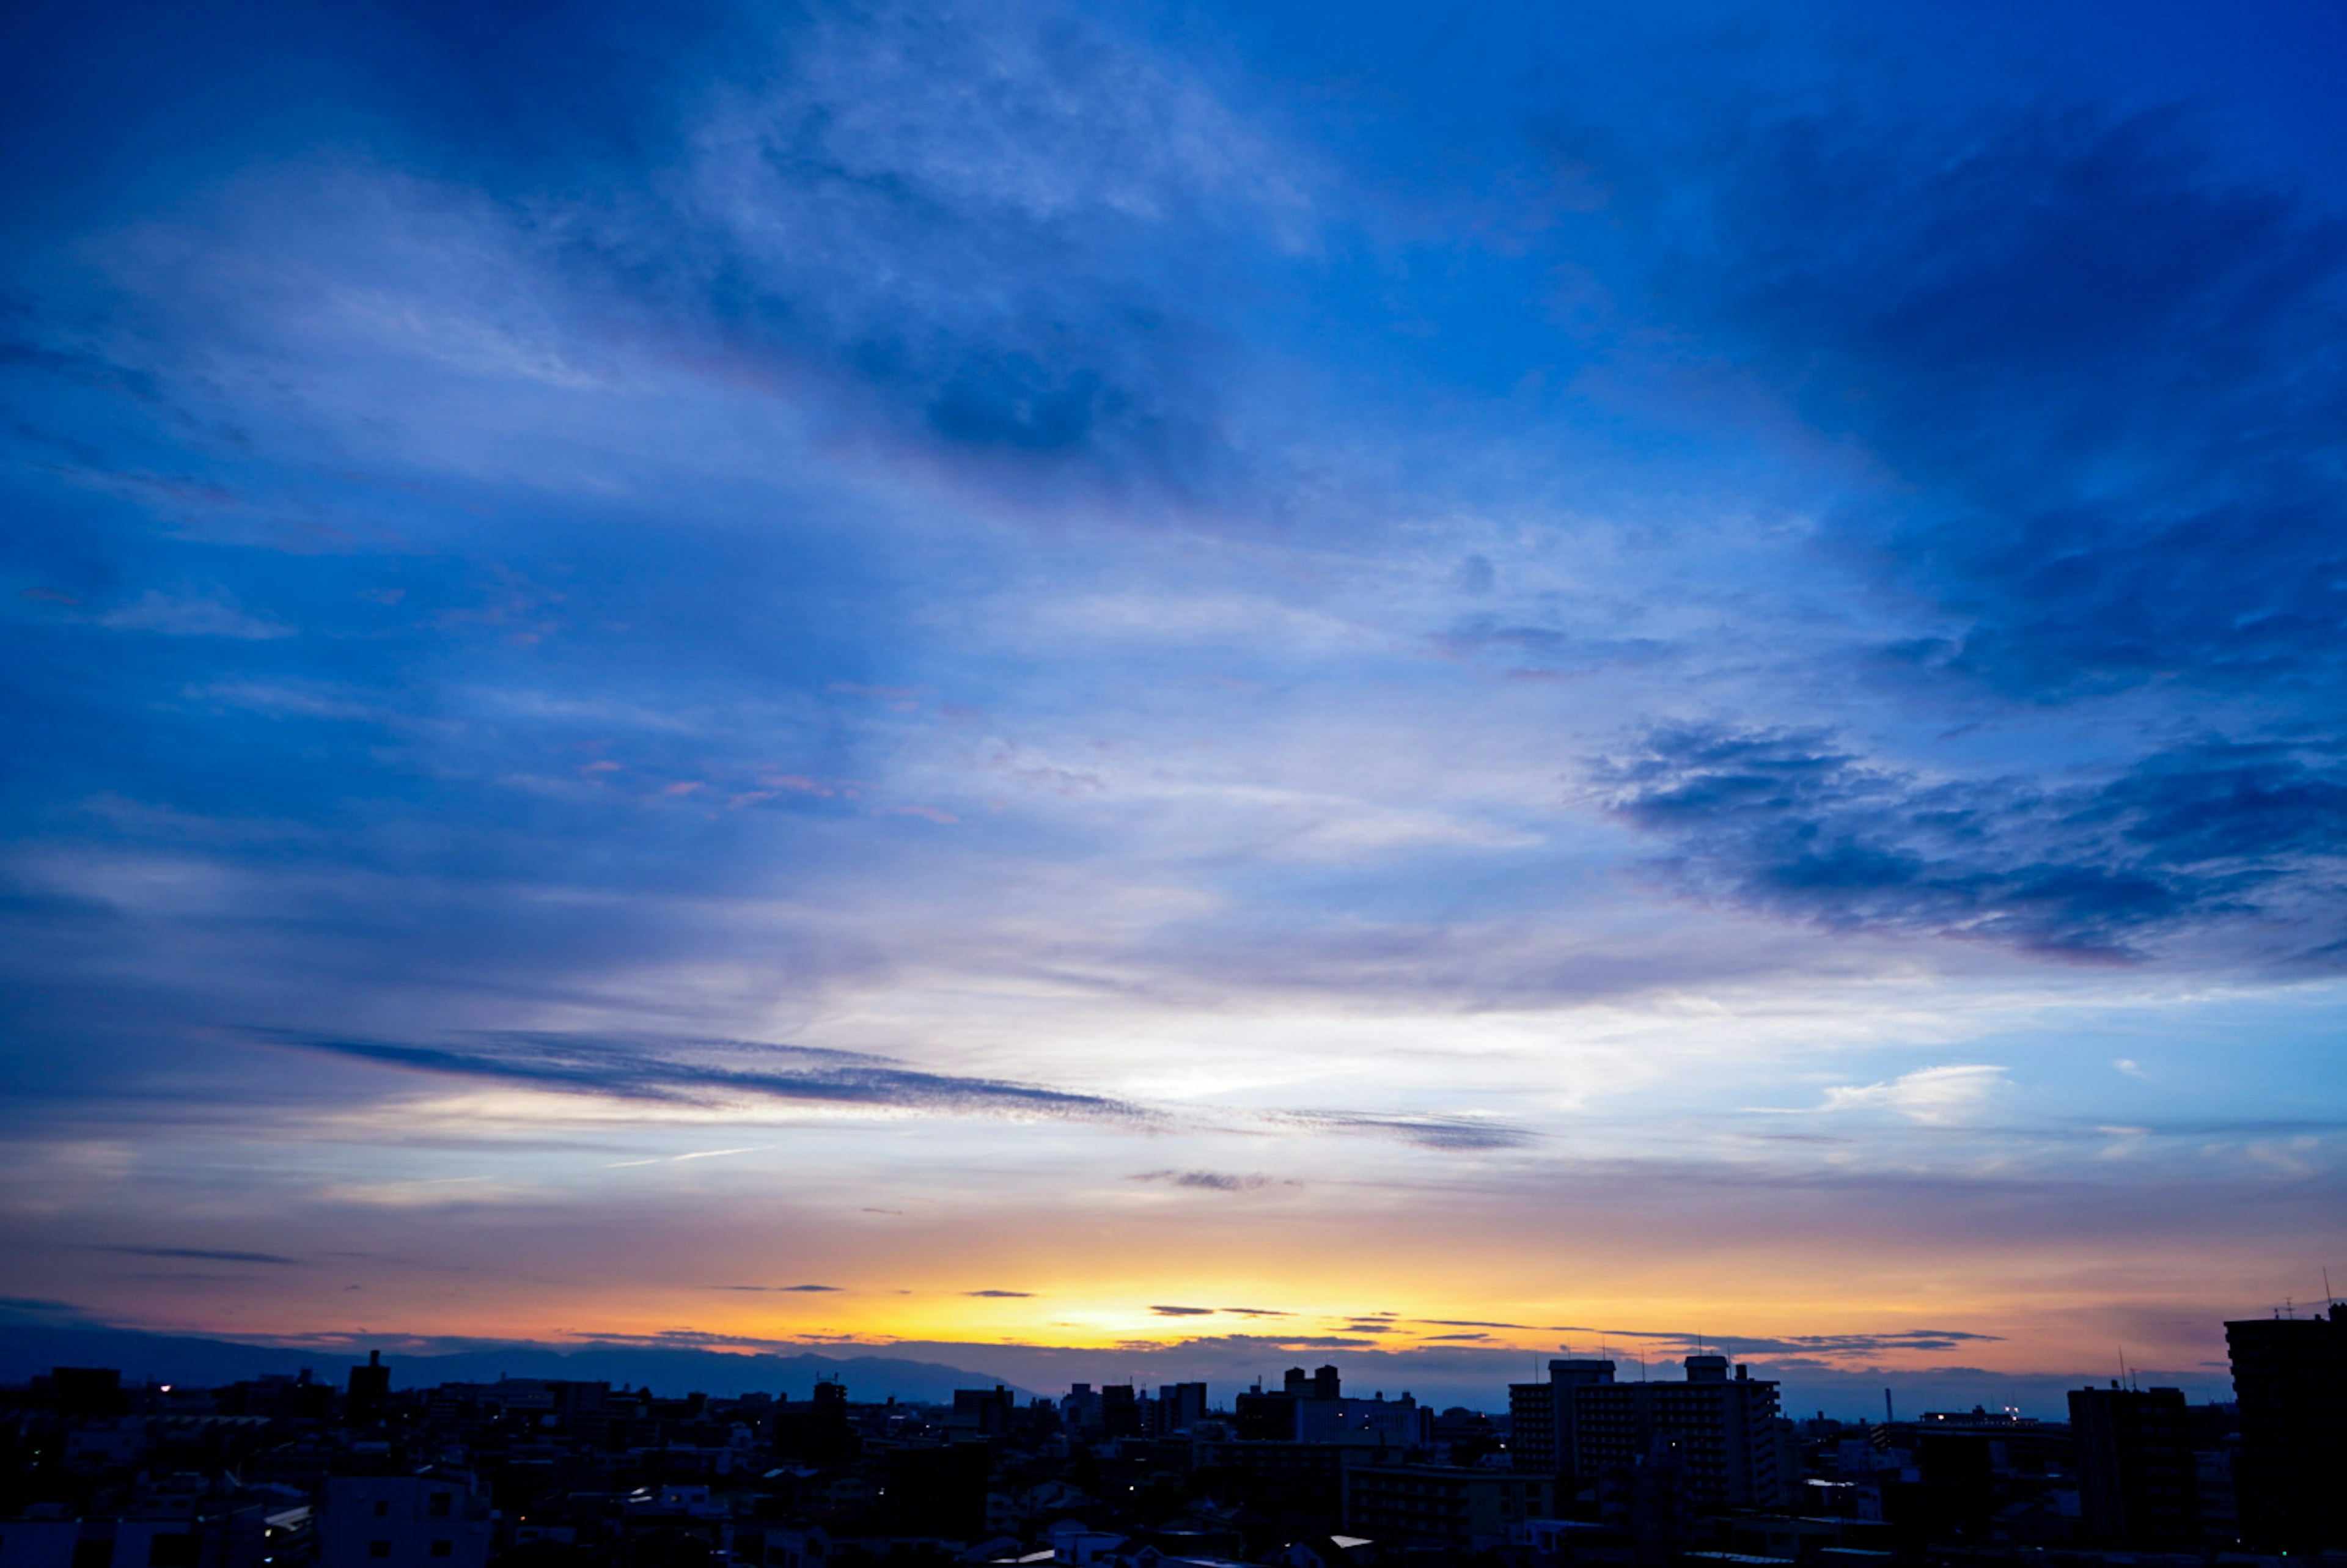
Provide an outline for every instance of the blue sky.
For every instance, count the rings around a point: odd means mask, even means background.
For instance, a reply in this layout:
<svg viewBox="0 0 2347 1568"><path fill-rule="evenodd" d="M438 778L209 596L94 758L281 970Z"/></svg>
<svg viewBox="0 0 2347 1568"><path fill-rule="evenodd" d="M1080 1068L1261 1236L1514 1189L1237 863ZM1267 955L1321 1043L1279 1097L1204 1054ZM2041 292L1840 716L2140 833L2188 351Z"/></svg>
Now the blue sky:
<svg viewBox="0 0 2347 1568"><path fill-rule="evenodd" d="M4 723L8 1289L108 1322L256 1334L585 1335L1174 1348L1225 1323L1151 1309L1209 1294L1296 1316L1297 1336L1452 1355L1377 1321L1471 1319L1492 1357L1614 1332L1739 1334L1826 1373L2099 1374L2116 1342L2139 1364L2208 1378L2220 1317L2315 1296L2342 1247L2342 648L2347 120L2330 85L2347 23L2324 6L1566 7L784 6L35 6L0 80L0 723Z"/></svg>

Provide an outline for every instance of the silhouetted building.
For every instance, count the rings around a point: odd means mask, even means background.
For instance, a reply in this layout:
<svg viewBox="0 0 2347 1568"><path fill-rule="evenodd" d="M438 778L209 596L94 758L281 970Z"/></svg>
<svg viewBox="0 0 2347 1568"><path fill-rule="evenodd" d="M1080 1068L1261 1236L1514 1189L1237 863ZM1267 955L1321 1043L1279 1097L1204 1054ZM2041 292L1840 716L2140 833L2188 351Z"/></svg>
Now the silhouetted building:
<svg viewBox="0 0 2347 1568"><path fill-rule="evenodd" d="M1785 1446L1779 1440L1777 1384L1750 1378L1742 1366L1730 1378L1728 1358L1719 1355L1698 1355L1686 1358L1686 1381L1613 1382L1605 1362L1606 1378L1570 1385L1570 1420L1559 1423L1562 1455L1583 1479L1645 1462L1661 1438L1674 1442L1686 1502L1696 1508L1781 1506L1786 1501Z"/></svg>
<svg viewBox="0 0 2347 1568"><path fill-rule="evenodd" d="M1631 1541L1636 1563L1643 1568L1656 1568L1679 1562L1682 1549L1693 1539L1695 1509L1687 1481L1684 1440L1671 1433L1656 1431L1645 1450L1629 1462L1607 1465L1595 1473L1601 1522Z"/></svg>
<svg viewBox="0 0 2347 1568"><path fill-rule="evenodd" d="M474 1494L468 1477L428 1471L421 1474L338 1476L327 1480L316 1521L320 1568L484 1568L491 1543L492 1522L487 1501Z"/></svg>
<svg viewBox="0 0 2347 1568"><path fill-rule="evenodd" d="M1615 1363L1605 1359L1553 1359L1549 1364L1551 1385L1557 1389L1557 1433L1555 1440L1558 1473L1570 1479L1580 1475L1587 1469L1579 1451L1574 1389L1614 1383Z"/></svg>
<svg viewBox="0 0 2347 1568"><path fill-rule="evenodd" d="M1208 1386L1202 1381L1162 1386L1158 1393L1158 1423L1161 1433L1168 1434L1187 1431L1207 1414Z"/></svg>
<svg viewBox="0 0 2347 1568"><path fill-rule="evenodd" d="M1100 1426L1102 1436L1112 1439L1140 1436L1142 1432L1139 1407L1135 1389L1131 1383L1120 1385L1105 1385L1100 1390Z"/></svg>
<svg viewBox="0 0 2347 1568"><path fill-rule="evenodd" d="M985 1534L987 1491L990 1457L984 1445L960 1444L939 1448L912 1449L887 1455L887 1477L876 1501L878 1512L892 1534L975 1540Z"/></svg>
<svg viewBox="0 0 2347 1568"><path fill-rule="evenodd" d="M370 1424L382 1419L388 1406L390 1371L383 1363L379 1350L373 1350L365 1366L354 1366L349 1371L344 1417L351 1424Z"/></svg>
<svg viewBox="0 0 2347 1568"><path fill-rule="evenodd" d="M1382 1538L1432 1539L1461 1546L1497 1544L1527 1520L1548 1517L1553 1512L1553 1480L1508 1471L1426 1466L1366 1466L1348 1467L1343 1472L1345 1527Z"/></svg>
<svg viewBox="0 0 2347 1568"><path fill-rule="evenodd" d="M1558 1358L1548 1362L1548 1382L1510 1385L1510 1450L1512 1469L1545 1471L1570 1481L1585 1474L1576 1446L1573 1389L1614 1383L1616 1364L1610 1360Z"/></svg>
<svg viewBox="0 0 2347 1568"><path fill-rule="evenodd" d="M2188 1408L2182 1393L2176 1389L2128 1389L2113 1387L2072 1390L2068 1401L2081 1497L2082 1523L2098 1543L2131 1548L2153 1548L2198 1543L2200 1534L2197 1474Z"/></svg>
<svg viewBox="0 0 2347 1568"><path fill-rule="evenodd" d="M56 1367L45 1378L34 1378L36 1389L45 1387L52 1408L61 1414L84 1417L118 1414L128 1408L128 1400L120 1387L121 1371L114 1368Z"/></svg>
<svg viewBox="0 0 2347 1568"><path fill-rule="evenodd" d="M2301 1552L2347 1545L2347 1304L2334 1304L2324 1317L2254 1319L2226 1323L2240 1426L2240 1445L2235 1479L2243 1538L2256 1547Z"/></svg>
<svg viewBox="0 0 2347 1568"><path fill-rule="evenodd" d="M947 1423L950 1429L989 1436L1003 1434L1009 1430L1013 1405L1012 1398L1007 1387L998 1385L990 1389L958 1389L954 1391L952 1413Z"/></svg>
<svg viewBox="0 0 2347 1568"><path fill-rule="evenodd" d="M785 1404L775 1409L773 1419L774 1452L783 1457L822 1467L850 1463L862 1452L862 1440L849 1418L845 1387L837 1382L818 1382L811 1390L812 1398L805 1403Z"/></svg>
<svg viewBox="0 0 2347 1568"><path fill-rule="evenodd" d="M1060 1402L1062 1423L1070 1432L1096 1436L1102 1426L1102 1396L1087 1382L1071 1383L1070 1391Z"/></svg>
<svg viewBox="0 0 2347 1568"><path fill-rule="evenodd" d="M1235 1436L1243 1441L1322 1444L1355 1447L1418 1447L1431 1441L1431 1412L1406 1394L1399 1400L1349 1399L1254 1391L1238 1395L1234 1414Z"/></svg>
<svg viewBox="0 0 2347 1568"><path fill-rule="evenodd" d="M1559 1426L1557 1391L1552 1382L1513 1383L1508 1389L1510 1425L1508 1451L1511 1468L1520 1471L1560 1475L1570 1473L1559 1458Z"/></svg>
<svg viewBox="0 0 2347 1568"><path fill-rule="evenodd" d="M1284 1375L1283 1393L1298 1399L1335 1399L1341 1397L1339 1370L1332 1365L1325 1365L1307 1376L1302 1368L1290 1368Z"/></svg>

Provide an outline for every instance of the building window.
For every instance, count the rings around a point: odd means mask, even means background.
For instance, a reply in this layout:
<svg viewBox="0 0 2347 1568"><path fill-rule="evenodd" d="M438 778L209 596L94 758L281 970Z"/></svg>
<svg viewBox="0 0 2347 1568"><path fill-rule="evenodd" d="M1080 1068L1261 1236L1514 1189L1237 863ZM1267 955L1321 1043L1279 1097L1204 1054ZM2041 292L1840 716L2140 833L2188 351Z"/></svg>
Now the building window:
<svg viewBox="0 0 2347 1568"><path fill-rule="evenodd" d="M454 1553L454 1543L452 1540L436 1540L430 1542L429 1554L433 1557L451 1557Z"/></svg>
<svg viewBox="0 0 2347 1568"><path fill-rule="evenodd" d="M446 1491L437 1491L430 1495L428 1512L436 1517L446 1517L450 1512L453 1493Z"/></svg>
<svg viewBox="0 0 2347 1568"><path fill-rule="evenodd" d="M370 1542L368 1549L368 1557L377 1559L387 1559L392 1555L392 1542L387 1540Z"/></svg>
<svg viewBox="0 0 2347 1568"><path fill-rule="evenodd" d="M374 1504L374 1516L380 1518L388 1516L391 1505L387 1500L378 1500Z"/></svg>

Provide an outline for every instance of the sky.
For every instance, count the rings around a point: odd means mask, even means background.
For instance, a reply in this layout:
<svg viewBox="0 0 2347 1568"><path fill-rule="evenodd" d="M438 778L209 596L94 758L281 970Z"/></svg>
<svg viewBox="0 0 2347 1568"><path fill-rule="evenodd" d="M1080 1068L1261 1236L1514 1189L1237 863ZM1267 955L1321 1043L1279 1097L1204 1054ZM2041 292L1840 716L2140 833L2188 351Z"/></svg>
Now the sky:
<svg viewBox="0 0 2347 1568"><path fill-rule="evenodd" d="M2347 1273L2347 108L2334 89L2347 15L2329 4L1212 5L1194 4L32 4L0 70L0 1284L10 1317L309 1344L610 1341L982 1354L1060 1374L1245 1377L1324 1359L1491 1389L1560 1350L1663 1361L1716 1344L1809 1392L2047 1389L2132 1368L2221 1397L2224 1320L2318 1301Z"/></svg>

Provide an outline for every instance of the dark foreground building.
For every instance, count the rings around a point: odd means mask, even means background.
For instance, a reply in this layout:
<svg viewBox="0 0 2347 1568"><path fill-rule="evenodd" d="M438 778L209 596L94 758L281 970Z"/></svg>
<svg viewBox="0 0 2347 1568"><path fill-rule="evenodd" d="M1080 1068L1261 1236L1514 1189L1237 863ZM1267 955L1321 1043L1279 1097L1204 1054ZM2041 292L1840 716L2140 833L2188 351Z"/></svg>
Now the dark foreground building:
<svg viewBox="0 0 2347 1568"><path fill-rule="evenodd" d="M2071 1390L2068 1399L2085 1527L2096 1543L2133 1549L2198 1546L2201 1532L2197 1469L2189 1409L2182 1391L2175 1389L2129 1389L2116 1386Z"/></svg>
<svg viewBox="0 0 2347 1568"><path fill-rule="evenodd" d="M2240 1421L2240 1448L2237 1481L2242 1533L2247 1543L2264 1549L2306 1552L2347 1546L2347 1304L2336 1304L2321 1318L2280 1317L2227 1322L2226 1327Z"/></svg>

